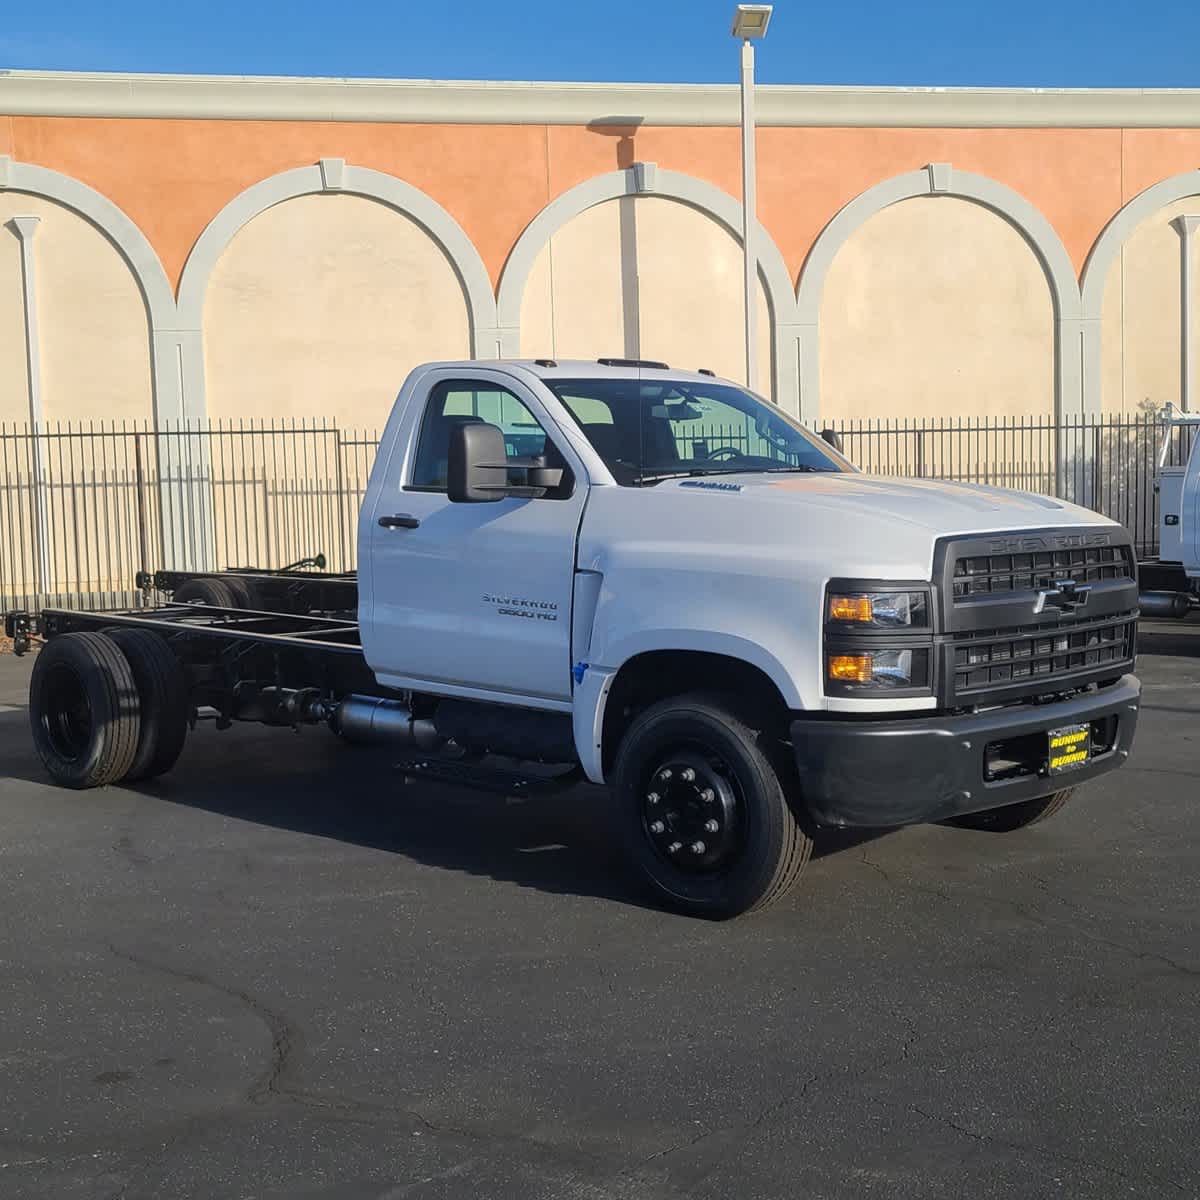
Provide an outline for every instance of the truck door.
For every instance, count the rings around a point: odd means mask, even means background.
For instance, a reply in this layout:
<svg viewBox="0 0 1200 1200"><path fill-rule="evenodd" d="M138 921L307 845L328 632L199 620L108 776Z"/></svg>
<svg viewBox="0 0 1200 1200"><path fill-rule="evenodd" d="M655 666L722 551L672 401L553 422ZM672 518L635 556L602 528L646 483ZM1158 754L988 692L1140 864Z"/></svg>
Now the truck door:
<svg viewBox="0 0 1200 1200"><path fill-rule="evenodd" d="M577 536L588 486L582 468L534 395L511 376L485 372L469 377L433 378L420 419L410 424L407 453L392 453L387 477L374 489L372 511L362 530L370 534L371 610L362 632L368 660L380 681L391 686L493 692L537 701L569 701L571 693L571 604ZM463 421L485 421L502 428L509 458L545 453L567 465L572 483L552 498L506 498L490 503L451 503L445 494L450 427Z"/></svg>

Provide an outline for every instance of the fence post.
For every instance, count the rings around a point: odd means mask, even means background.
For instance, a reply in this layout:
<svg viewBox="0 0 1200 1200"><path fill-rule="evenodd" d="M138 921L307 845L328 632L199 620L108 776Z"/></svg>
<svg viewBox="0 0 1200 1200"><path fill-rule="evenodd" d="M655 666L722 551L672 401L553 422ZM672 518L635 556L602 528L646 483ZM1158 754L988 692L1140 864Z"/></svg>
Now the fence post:
<svg viewBox="0 0 1200 1200"><path fill-rule="evenodd" d="M38 424L31 424L30 451L31 455L30 472L35 538L35 586L39 600L51 594L53 561L50 542L49 465L44 437L40 436Z"/></svg>
<svg viewBox="0 0 1200 1200"><path fill-rule="evenodd" d="M1065 481L1066 470L1065 429L1065 418L1061 418L1054 423L1055 492L1055 496L1060 499L1067 499Z"/></svg>
<svg viewBox="0 0 1200 1200"><path fill-rule="evenodd" d="M340 570L346 570L348 561L347 546L347 535L345 505L343 459L344 447L342 437L342 432L339 428L335 435L336 440L335 453L335 485L337 497L337 516L339 536Z"/></svg>
<svg viewBox="0 0 1200 1200"><path fill-rule="evenodd" d="M134 437L135 459L135 478L139 548L139 571L144 572L148 569L149 558L145 487L142 441L142 434L135 430Z"/></svg>

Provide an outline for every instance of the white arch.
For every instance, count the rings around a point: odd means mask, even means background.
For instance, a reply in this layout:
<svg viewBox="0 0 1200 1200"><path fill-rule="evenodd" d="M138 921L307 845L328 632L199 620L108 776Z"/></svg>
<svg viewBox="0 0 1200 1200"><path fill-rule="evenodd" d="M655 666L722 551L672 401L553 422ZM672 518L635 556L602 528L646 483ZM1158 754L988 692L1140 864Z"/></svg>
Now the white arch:
<svg viewBox="0 0 1200 1200"><path fill-rule="evenodd" d="M1178 200L1200 195L1200 170L1193 170L1170 177L1146 189L1127 202L1108 222L1090 251L1082 276L1082 316L1085 321L1099 320L1102 315L1103 296L1108 272L1127 239L1141 223L1160 209Z"/></svg>
<svg viewBox="0 0 1200 1200"><path fill-rule="evenodd" d="M510 251L500 278L497 306L501 353L510 358L520 354L520 310L533 262L547 241L573 218L599 204L622 197L644 195L658 196L685 204L714 219L741 242L742 206L735 198L710 183L682 173L658 168L654 163L636 163L632 167L587 179L548 203L527 226ZM789 341L794 341L795 304L785 260L770 235L758 225L759 277L765 290L773 324L772 388L776 402L795 411L796 394L795 355L788 352Z"/></svg>
<svg viewBox="0 0 1200 1200"><path fill-rule="evenodd" d="M269 208L293 198L321 192L342 192L381 202L415 221L441 248L460 281L467 306L474 354L479 358L496 356L496 322L495 303L488 275L478 251L464 230L444 208L422 191L396 177L364 167L348 166L340 159L325 158L314 164L285 171L256 183L231 200L206 227L194 245L185 264L179 286L178 305L181 327L199 335L202 326L203 306L211 273L227 246L241 228Z"/></svg>
<svg viewBox="0 0 1200 1200"><path fill-rule="evenodd" d="M807 419L817 417L819 405L818 328L820 302L829 268L844 243L868 218L896 203L919 196L946 195L974 202L991 210L1015 228L1034 252L1044 271L1054 304L1056 356L1055 377L1055 411L1060 414L1086 411L1080 372L1081 297L1071 259L1056 231L1036 207L1013 190L989 177L953 169L950 164L936 163L880 182L845 205L823 230L812 247L802 270L796 295L801 347L801 409Z"/></svg>
<svg viewBox="0 0 1200 1200"><path fill-rule="evenodd" d="M1094 398L1094 411L1099 412L1102 405L1102 324L1104 291L1110 269L1130 236L1140 224L1162 208L1176 201L1200 194L1200 170L1193 170L1170 177L1144 190L1127 202L1108 222L1090 251L1082 275L1083 374L1085 395Z"/></svg>
<svg viewBox="0 0 1200 1200"><path fill-rule="evenodd" d="M175 350L177 323L175 299L162 263L145 235L129 216L105 196L75 178L44 167L0 156L0 191L12 191L46 198L82 216L117 250L131 272L145 303L151 351L151 392L156 422L175 420L184 415L182 382Z"/></svg>

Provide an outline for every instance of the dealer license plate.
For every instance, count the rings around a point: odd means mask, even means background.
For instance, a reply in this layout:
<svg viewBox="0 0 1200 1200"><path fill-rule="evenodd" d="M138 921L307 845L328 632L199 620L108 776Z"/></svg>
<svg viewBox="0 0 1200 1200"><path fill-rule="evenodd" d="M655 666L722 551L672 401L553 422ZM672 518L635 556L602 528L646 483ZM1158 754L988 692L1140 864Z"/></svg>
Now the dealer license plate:
<svg viewBox="0 0 1200 1200"><path fill-rule="evenodd" d="M1078 724L1048 730L1048 757L1049 773L1053 775L1062 774L1078 768L1086 764L1090 760L1091 740L1091 724Z"/></svg>

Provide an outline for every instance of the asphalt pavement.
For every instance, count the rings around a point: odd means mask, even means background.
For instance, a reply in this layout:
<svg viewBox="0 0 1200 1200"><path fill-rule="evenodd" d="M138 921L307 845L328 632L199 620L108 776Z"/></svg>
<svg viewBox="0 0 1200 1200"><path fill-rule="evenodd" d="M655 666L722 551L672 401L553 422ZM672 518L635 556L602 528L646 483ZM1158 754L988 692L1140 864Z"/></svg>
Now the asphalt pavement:
<svg viewBox="0 0 1200 1200"><path fill-rule="evenodd" d="M734 923L708 925L652 908L620 857L598 789L522 803L401 781L385 753L348 748L323 731L197 730L175 772L156 783L76 794L49 786L30 748L24 704L31 659L0 658L0 1197L105 1200L379 1200L402 1197L571 1198L1147 1197L1200 1196L1200 628L1152 624L1143 629L1144 713L1133 759L1042 826L1009 836L936 827L824 839L799 889L778 908Z"/></svg>

